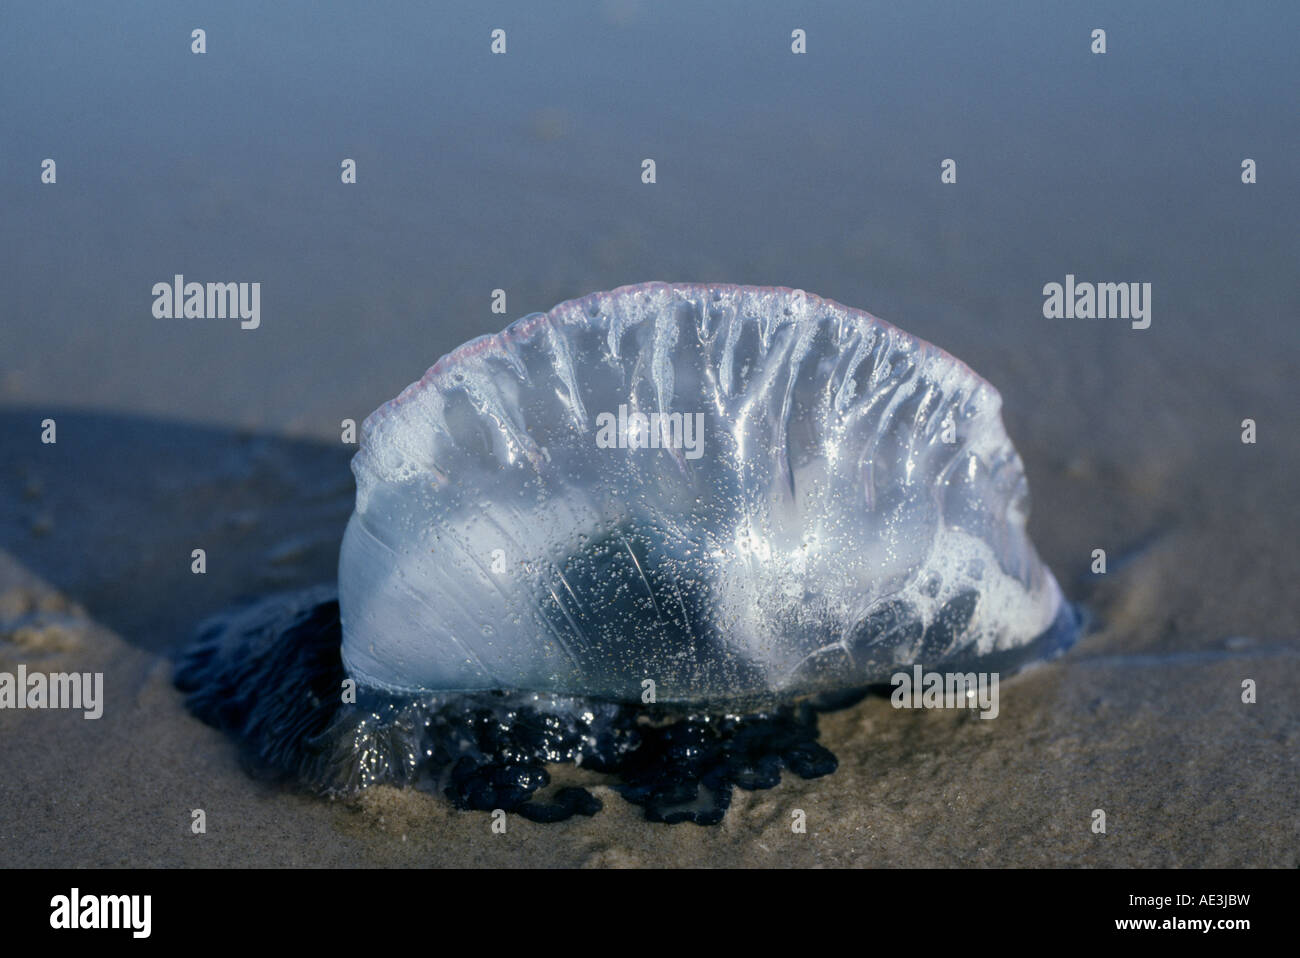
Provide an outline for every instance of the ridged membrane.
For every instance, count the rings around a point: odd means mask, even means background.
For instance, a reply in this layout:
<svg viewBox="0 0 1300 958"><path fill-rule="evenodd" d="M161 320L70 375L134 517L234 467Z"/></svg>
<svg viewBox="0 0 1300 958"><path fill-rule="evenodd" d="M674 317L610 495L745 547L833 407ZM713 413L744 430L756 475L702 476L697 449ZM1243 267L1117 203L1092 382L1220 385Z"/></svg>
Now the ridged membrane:
<svg viewBox="0 0 1300 958"><path fill-rule="evenodd" d="M526 690L639 702L651 680L659 703L714 704L779 699L882 682L898 667L997 656L1041 638L1063 615L1062 593L1025 534L1029 499L1022 464L1002 426L998 392L949 354L874 317L797 290L651 283L575 299L460 347L367 420L353 465L358 495L340 558L339 594L346 670L363 683L392 691ZM597 441L602 413L617 417L621 405L627 413L702 414L702 448L603 448Z"/></svg>

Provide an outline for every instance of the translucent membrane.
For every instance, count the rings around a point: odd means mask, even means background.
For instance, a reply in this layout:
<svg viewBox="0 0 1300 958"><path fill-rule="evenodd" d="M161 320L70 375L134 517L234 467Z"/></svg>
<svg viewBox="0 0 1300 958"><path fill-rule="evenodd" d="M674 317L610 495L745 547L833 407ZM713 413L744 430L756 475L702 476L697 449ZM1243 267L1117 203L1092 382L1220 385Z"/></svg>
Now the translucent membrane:
<svg viewBox="0 0 1300 958"><path fill-rule="evenodd" d="M780 699L883 682L900 667L981 661L1019 665L1018 651L1041 653L1067 642L1075 623L1056 583L1025 535L1029 496L1021 462L1002 425L998 392L951 355L872 316L796 290L652 283L586 296L464 345L367 420L353 465L358 495L340 558L339 590L346 671L366 685L401 692L508 689L640 702L652 681L657 702L702 705Z"/></svg>

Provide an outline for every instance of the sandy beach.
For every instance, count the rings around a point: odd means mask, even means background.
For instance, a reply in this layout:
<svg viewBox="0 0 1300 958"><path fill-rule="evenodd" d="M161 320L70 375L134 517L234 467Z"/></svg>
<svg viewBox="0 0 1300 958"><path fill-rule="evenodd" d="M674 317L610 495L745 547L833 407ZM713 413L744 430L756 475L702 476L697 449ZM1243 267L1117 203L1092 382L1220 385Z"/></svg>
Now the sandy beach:
<svg viewBox="0 0 1300 958"><path fill-rule="evenodd" d="M0 414L7 449L24 449L3 480L4 540L25 546L0 564L0 669L104 671L105 715L95 722L69 712L0 712L0 731L12 760L0 786L4 865L687 865L1141 865L1294 867L1297 863L1295 682L1300 679L1294 605L1286 588L1300 570L1295 543L1276 543L1276 523L1258 512L1246 487L1238 507L1169 516L1175 532L1132 535L1134 517L1107 506L1119 492L1135 496L1129 481L1115 475L1100 493L1101 463L1076 461L1034 471L1039 499L1069 501L1093 538L1123 543L1119 568L1096 584L1069 583L1104 625L1064 658L1004 683L999 719L983 723L970 712L899 712L880 696L822 718L822 740L841 760L836 774L809 782L789 776L773 791L742 793L721 827L653 825L591 774L560 772L594 787L606 808L594 818L543 826L512 818L506 836L492 834L485 814L457 812L439 797L412 790L376 789L357 802L330 802L302 796L249 775L233 743L188 715L170 681L169 654L198 620L237 595L327 581L351 498L344 450L324 444L101 415L57 415L64 438L54 450L31 443L35 412ZM1084 563L1063 553L1071 529L1039 533L1046 557L1064 574ZM211 564L205 577L189 573L190 542L206 542ZM797 807L808 814L808 834L792 834L788 821ZM1259 703L1240 703L1242 679L1258 681ZM188 832L193 808L207 812L207 835ZM90 436L105 436L130 455L106 456ZM1235 570L1234 586L1214 591L1221 564ZM1107 811L1107 834L1089 830L1095 808ZM1194 485L1179 496L1194 504L1212 496ZM147 551L132 546L127 531L154 544Z"/></svg>

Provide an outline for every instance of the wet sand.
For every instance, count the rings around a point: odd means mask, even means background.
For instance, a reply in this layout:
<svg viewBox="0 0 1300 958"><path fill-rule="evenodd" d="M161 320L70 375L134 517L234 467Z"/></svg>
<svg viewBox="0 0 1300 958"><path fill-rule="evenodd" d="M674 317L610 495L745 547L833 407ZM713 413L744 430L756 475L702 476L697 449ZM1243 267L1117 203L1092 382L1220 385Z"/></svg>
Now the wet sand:
<svg viewBox="0 0 1300 958"><path fill-rule="evenodd" d="M201 618L238 595L328 580L352 494L343 447L127 417L60 412L57 448L33 442L41 412L0 412L5 448L15 450L0 483L5 551L0 558L0 669L104 671L105 715L93 722L74 712L0 711L7 770L0 782L0 865L189 866L267 865L720 866L892 865L1295 866L1300 863L1297 827L1300 649L1292 585L1300 572L1297 545L1259 503L1275 475L1246 480L1235 470L1202 470L1178 490L1147 482L1147 497L1163 488L1166 502L1137 509L1143 481L1088 456L1055 463L1025 445L1037 501L1073 503L1033 526L1039 546L1075 598L1083 598L1102 625L1065 657L1003 683L999 718L983 722L971 712L900 711L878 696L822 718L822 741L838 755L841 768L829 777L805 782L788 775L775 790L737 794L732 809L718 828L654 825L590 774L584 778L606 805L596 817L542 826L511 816L505 835L491 833L487 814L457 812L440 798L413 790L376 789L355 802L319 801L249 775L231 741L189 716L171 685L169 654ZM1070 542L1115 543L1110 573L1094 579ZM192 576L188 551L197 542L208 550L209 574ZM1258 704L1241 704L1240 685L1248 677L1259 683ZM207 834L189 833L195 807L207 813ZM807 834L791 832L794 810L807 813ZM1092 833L1092 812L1106 812L1106 835ZM1228 501L1213 494L1216 481L1236 488Z"/></svg>

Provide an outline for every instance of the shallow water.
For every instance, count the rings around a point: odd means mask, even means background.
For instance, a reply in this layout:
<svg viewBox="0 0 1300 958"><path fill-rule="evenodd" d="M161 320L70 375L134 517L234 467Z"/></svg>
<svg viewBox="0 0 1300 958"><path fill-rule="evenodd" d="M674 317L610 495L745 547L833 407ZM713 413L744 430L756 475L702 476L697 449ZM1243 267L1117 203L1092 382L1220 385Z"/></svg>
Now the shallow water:
<svg viewBox="0 0 1300 958"><path fill-rule="evenodd" d="M53 4L12 11L0 47L3 302L0 342L0 550L0 659L105 671L113 706L98 723L63 714L0 712L0 739L25 761L0 779L0 864L449 863L1295 864L1299 548L1293 527L1300 319L1295 37L1300 13L1288 3L1192 12L1184 4L1100 5L1085 15L1004 3L992 12L956 3L870 8L844 2L808 13L734 5L609 3L543 11L518 3L450 22L399 8L227 5L217 12L158 4L121 15ZM237 597L329 578L352 498L339 420L362 418L458 343L575 295L653 278L796 286L869 311L958 355L1002 391L1007 429L1024 459L1034 503L1030 534L1070 597L1088 602L1103 628L1063 660L1007 685L995 723L948 713L898 713L874 699L825 720L823 738L842 760L835 776L746 797L718 830L651 828L615 800L594 820L544 829L523 823L494 845L483 822L415 793L377 792L357 810L275 792L246 776L229 742L184 714L162 658L201 617ZM262 326L249 332L226 320L155 320L150 288L179 272L196 281L261 281ZM1152 324L1043 318L1042 286L1070 273L1082 280L1152 282ZM219 821L203 844L188 840L190 807ZM44 602L61 617L34 633L18 627ZM487 32L508 28L509 54L489 57ZM208 576L188 573L196 542L209 548ZM209 54L187 52L192 26L208 28ZM1108 28L1109 53L1087 53L1091 27ZM59 445L39 445L39 421L58 418ZM58 159L58 186L39 184L39 159ZM342 157L359 160L357 186L337 182ZM809 811L809 835L789 833L790 808ZM792 27L808 29L809 55L789 54ZM939 161L958 159L957 185L939 184ZM1240 705L1242 679L1259 681L1259 704ZM1113 824L1104 839L1087 828L1098 806ZM1259 183L1239 182L1244 156L1259 161ZM1088 572L1094 548L1111 557L1105 578ZM641 158L656 158L658 183L640 183ZM1245 417L1258 422L1258 444L1239 442ZM490 312L494 288L507 290L507 313Z"/></svg>

